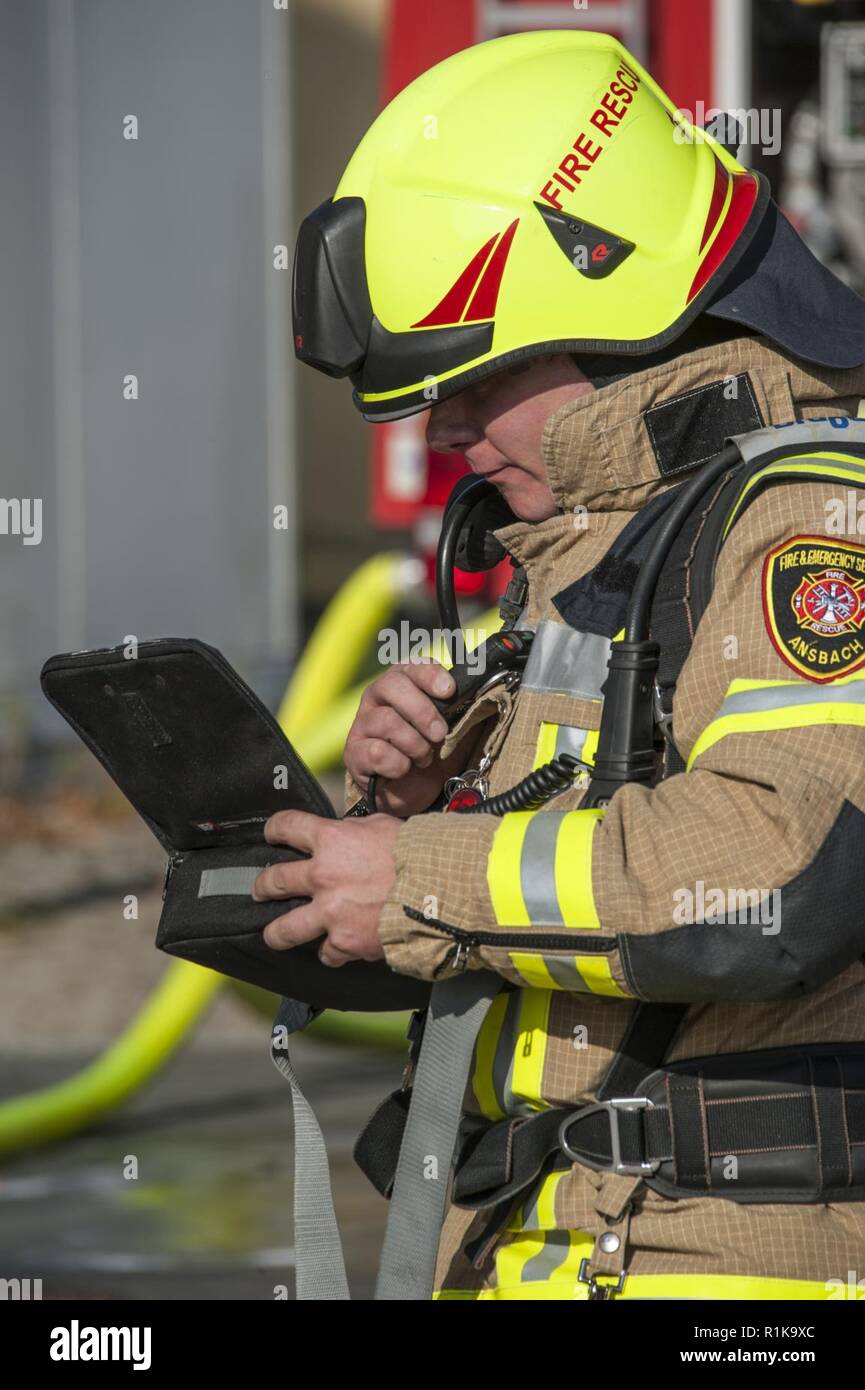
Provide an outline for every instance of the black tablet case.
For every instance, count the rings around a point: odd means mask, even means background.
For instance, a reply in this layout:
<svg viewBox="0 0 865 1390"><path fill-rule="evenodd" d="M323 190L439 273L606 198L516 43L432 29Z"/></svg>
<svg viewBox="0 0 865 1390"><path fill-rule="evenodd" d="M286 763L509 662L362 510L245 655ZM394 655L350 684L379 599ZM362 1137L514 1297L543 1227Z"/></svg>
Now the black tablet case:
<svg viewBox="0 0 865 1390"><path fill-rule="evenodd" d="M306 857L298 851L265 843L263 823L277 810L298 809L333 819L332 805L269 712L217 650L193 638L141 641L134 656L124 647L57 655L46 662L41 675L43 693L96 756L169 854L162 912L155 943L161 950L316 1007L374 1011L425 1007L430 992L427 983L392 972L385 962L356 962L334 969L318 961L318 941L276 952L262 941L265 924L304 900L256 903L243 888L243 875L228 875L230 892L220 891L227 869L255 870L274 862ZM276 785L278 768L285 768L284 789Z"/></svg>

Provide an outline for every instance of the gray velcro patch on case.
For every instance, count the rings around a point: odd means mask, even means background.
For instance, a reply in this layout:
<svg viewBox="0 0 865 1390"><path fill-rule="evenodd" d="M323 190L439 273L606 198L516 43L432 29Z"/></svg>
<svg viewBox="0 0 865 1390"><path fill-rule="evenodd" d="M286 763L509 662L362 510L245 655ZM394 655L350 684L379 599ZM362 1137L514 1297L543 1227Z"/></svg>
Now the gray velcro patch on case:
<svg viewBox="0 0 865 1390"><path fill-rule="evenodd" d="M198 892L198 898L218 896L250 896L254 881L262 870L261 867L231 866L204 870L202 872Z"/></svg>

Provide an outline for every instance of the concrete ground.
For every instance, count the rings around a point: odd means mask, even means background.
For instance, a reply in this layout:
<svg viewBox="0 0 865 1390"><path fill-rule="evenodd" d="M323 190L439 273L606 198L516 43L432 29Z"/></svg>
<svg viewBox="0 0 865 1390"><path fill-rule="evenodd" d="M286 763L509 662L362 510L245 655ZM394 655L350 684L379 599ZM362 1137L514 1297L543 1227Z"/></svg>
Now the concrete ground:
<svg viewBox="0 0 865 1390"><path fill-rule="evenodd" d="M272 1299L281 1284L293 1295L291 1129L289 1089L268 1058L269 1023L226 986L175 1057L143 1091L88 1131L60 1142L0 1159L0 1278L42 1278L43 1297L101 1299ZM0 857L0 913L0 1103L73 1075L121 1032L169 964L152 946L160 907L161 850L138 819L121 813L87 826L79 808L64 833L62 814L34 827L26 818L9 827ZM370 1297L387 1208L350 1158L354 1139L381 1098L400 1081L402 1056L300 1038L291 1057L325 1131L353 1295ZM123 919L123 898L128 891L139 894L138 921Z"/></svg>

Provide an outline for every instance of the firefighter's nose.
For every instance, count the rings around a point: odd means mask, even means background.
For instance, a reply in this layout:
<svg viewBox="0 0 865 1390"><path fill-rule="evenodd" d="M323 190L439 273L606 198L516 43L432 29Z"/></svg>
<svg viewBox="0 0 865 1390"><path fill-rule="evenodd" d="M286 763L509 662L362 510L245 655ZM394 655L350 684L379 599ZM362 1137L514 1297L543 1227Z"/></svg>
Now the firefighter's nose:
<svg viewBox="0 0 865 1390"><path fill-rule="evenodd" d="M438 452L464 452L483 437L483 432L473 421L465 403L458 396L433 405L430 411L426 431L426 437L429 447Z"/></svg>

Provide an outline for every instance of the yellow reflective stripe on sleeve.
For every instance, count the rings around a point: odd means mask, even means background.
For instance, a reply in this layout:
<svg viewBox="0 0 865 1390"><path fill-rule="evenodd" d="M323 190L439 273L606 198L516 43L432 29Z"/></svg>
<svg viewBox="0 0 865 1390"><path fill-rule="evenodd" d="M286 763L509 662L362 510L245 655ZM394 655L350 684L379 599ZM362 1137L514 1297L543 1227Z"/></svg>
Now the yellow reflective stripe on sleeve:
<svg viewBox="0 0 865 1390"><path fill-rule="evenodd" d="M617 984L613 978L610 963L607 957L602 955L584 955L576 957L577 966L589 991L594 994L611 997L630 998L632 997Z"/></svg>
<svg viewBox="0 0 865 1390"><path fill-rule="evenodd" d="M605 955L557 955L539 952L508 952L508 957L514 968L528 985L539 989L569 991L614 997L631 998L613 979L609 961Z"/></svg>
<svg viewBox="0 0 865 1390"><path fill-rule="evenodd" d="M581 929L596 929L600 926L592 893L592 841L597 824L605 812L595 809L566 812L539 811L510 813L503 817L495 833L487 864L487 881L496 920L499 926L517 927L543 924Z"/></svg>
<svg viewBox="0 0 865 1390"><path fill-rule="evenodd" d="M508 952L508 957L512 965L528 985L537 988L549 990L564 988L555 982L547 967L547 959L540 954L517 952Z"/></svg>
<svg viewBox="0 0 865 1390"><path fill-rule="evenodd" d="M592 849L594 833L604 814L603 810L579 810L563 815L556 842L555 857L555 888L563 924L568 927L581 928L599 928L600 924L595 907L592 889Z"/></svg>
<svg viewBox="0 0 865 1390"><path fill-rule="evenodd" d="M768 681L736 680L731 683L716 717L698 737L688 758L687 770L691 769L697 758L726 736L736 733L751 733L823 725L865 726L865 679L856 674L823 685L816 685L807 681Z"/></svg>
<svg viewBox="0 0 865 1390"><path fill-rule="evenodd" d="M530 926L531 920L524 900L521 876L521 865L523 845L529 826L538 812L512 812L504 816L496 830L487 865L487 882L496 919L499 924L518 926Z"/></svg>
<svg viewBox="0 0 865 1390"><path fill-rule="evenodd" d="M766 477L776 475L794 476L798 473L815 474L826 477L830 481L847 481L860 486L865 485L865 462L839 453L824 451L811 454L777 460L752 475L738 499L725 524L723 536L726 537L750 492ZM823 460L822 465L814 460Z"/></svg>

